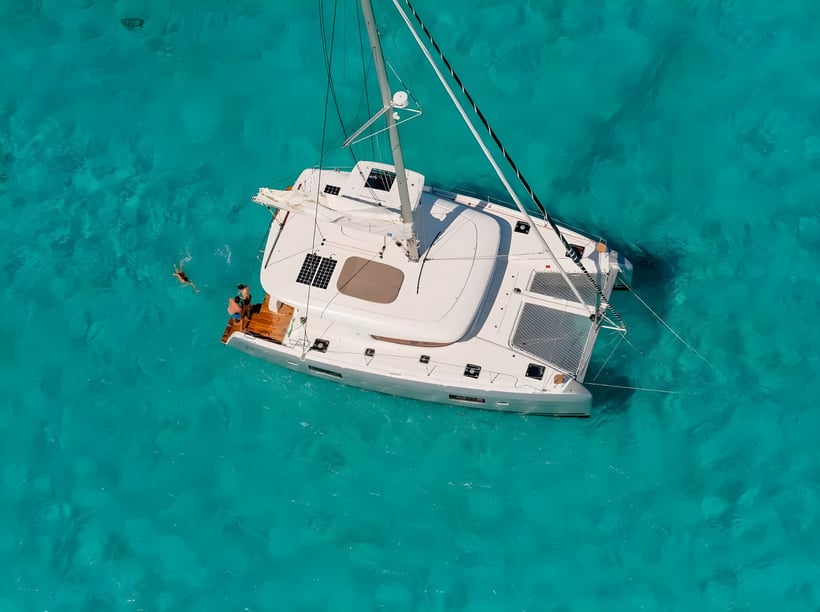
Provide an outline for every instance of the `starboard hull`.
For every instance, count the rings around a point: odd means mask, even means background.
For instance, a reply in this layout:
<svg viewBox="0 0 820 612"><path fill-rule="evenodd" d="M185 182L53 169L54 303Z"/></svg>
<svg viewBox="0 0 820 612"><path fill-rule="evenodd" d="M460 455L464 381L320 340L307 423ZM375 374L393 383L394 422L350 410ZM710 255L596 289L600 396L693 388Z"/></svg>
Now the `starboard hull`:
<svg viewBox="0 0 820 612"><path fill-rule="evenodd" d="M516 392L508 390L495 390L489 387L431 383L417 377L402 376L384 371L378 371L355 368L323 359L325 354L309 350L302 359L301 351L243 333L233 333L226 344L249 355L300 373L371 391L428 402L476 409L546 416L589 417L593 398L585 386L571 379L560 392Z"/></svg>

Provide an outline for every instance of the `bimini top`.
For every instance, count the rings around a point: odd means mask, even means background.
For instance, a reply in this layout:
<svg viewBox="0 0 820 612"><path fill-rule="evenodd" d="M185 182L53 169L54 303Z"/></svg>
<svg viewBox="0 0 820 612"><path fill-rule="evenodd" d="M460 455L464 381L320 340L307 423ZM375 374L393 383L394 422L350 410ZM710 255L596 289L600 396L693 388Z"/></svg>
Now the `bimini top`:
<svg viewBox="0 0 820 612"><path fill-rule="evenodd" d="M302 194L306 207L288 207L292 214L288 215L281 233L273 232L266 249L261 272L261 285L271 296L308 313L309 324L326 328L336 322L370 335L416 343L450 343L461 339L469 329L484 300L496 263L500 239L500 227L494 218L479 211L421 191L421 180L414 185L417 195L414 217L421 245L419 262L410 262L402 249L382 231L389 226L402 227L397 198L391 200L392 185L384 206L368 204L374 214L369 217L382 228L378 232L368 229L366 209L357 208L369 190L382 191L342 172L322 170L321 186L341 182L339 194L328 194L333 196L333 207L316 205L317 199ZM318 170L305 171L295 186L293 202L307 183L317 179ZM370 179L390 181L389 174L367 172ZM370 169L392 171L390 167L372 165ZM260 191L258 198L267 199L267 194ZM350 206L346 214L339 214L345 206Z"/></svg>

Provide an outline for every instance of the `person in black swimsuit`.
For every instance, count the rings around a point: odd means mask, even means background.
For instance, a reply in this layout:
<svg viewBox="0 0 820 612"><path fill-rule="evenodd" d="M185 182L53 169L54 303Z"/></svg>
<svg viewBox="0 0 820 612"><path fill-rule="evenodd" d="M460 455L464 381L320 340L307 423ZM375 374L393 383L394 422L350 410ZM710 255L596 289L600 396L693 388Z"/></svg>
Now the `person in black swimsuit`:
<svg viewBox="0 0 820 612"><path fill-rule="evenodd" d="M174 266L174 271L173 276L179 280L183 285L188 285L192 287L197 294L199 291L198 287L195 284L186 274L183 269L184 262L180 261L177 265Z"/></svg>
<svg viewBox="0 0 820 612"><path fill-rule="evenodd" d="M250 291L247 285L242 284L238 284L237 288L239 292L235 299L235 301L242 309L241 315L242 325L241 329L243 330L247 327L251 314L251 305L252 299Z"/></svg>

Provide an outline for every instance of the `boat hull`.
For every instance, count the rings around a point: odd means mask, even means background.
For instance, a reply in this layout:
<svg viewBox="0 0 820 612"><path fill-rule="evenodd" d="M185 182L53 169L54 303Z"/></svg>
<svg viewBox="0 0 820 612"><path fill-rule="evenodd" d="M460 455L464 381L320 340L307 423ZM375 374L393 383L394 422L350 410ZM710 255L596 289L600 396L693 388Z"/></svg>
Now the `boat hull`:
<svg viewBox="0 0 820 612"><path fill-rule="evenodd" d="M232 335L226 344L249 355L300 373L372 391L429 402L476 409L546 416L589 417L593 397L583 385L571 379L561 392L517 392L509 390L495 390L485 387L438 384L420 379L376 370L372 371L351 367L323 359L325 354L309 350L303 359L295 349L239 332Z"/></svg>
<svg viewBox="0 0 820 612"><path fill-rule="evenodd" d="M608 321L602 300L608 300L617 277L627 281L632 265L606 244L561 226L558 234L545 220L534 219L517 210L468 195L420 185L422 176L414 183L419 200L414 213L424 256L418 263L407 257L400 240L387 240L383 225L398 215L388 206L366 207L356 198L344 200L352 182L359 185L373 168L350 171L305 169L291 190L260 189L254 201L275 210L261 262L260 283L267 296L244 332L227 327L222 342L248 354L295 371L360 388L439 404L525 414L589 417L593 396L582 384L598 334ZM365 273L360 261L373 266Z"/></svg>

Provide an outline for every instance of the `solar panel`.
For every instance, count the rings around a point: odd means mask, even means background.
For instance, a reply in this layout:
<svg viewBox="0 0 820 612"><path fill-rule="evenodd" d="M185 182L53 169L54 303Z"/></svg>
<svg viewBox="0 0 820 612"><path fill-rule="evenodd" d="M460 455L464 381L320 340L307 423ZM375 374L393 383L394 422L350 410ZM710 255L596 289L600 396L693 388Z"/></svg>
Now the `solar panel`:
<svg viewBox="0 0 820 612"><path fill-rule="evenodd" d="M318 255L310 253L306 255L296 280L297 283L300 283L310 285L316 273L317 268L321 259L323 259Z"/></svg>
<svg viewBox="0 0 820 612"><path fill-rule="evenodd" d="M338 261L328 258L322 258L322 259L315 277L313 280L312 285L315 287L323 289L327 288L331 277Z"/></svg>
<svg viewBox="0 0 820 612"><path fill-rule="evenodd" d="M341 187L328 184L327 184L324 189L324 193L326 193L332 195L338 195L340 192L340 188Z"/></svg>

